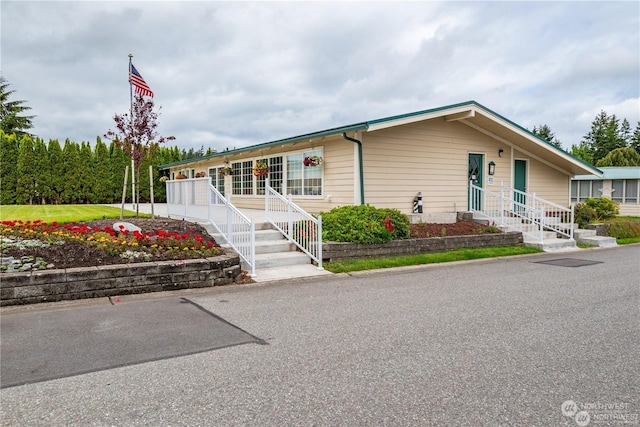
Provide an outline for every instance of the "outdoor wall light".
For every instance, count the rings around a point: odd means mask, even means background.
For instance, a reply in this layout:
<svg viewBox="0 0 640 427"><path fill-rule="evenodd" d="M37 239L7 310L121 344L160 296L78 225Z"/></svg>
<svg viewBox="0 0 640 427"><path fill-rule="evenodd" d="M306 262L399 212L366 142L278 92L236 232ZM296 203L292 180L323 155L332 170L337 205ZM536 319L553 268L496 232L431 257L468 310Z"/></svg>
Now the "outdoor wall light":
<svg viewBox="0 0 640 427"><path fill-rule="evenodd" d="M488 172L489 175L494 175L495 171L495 163L492 161L491 161L488 166L489 167Z"/></svg>
<svg viewBox="0 0 640 427"><path fill-rule="evenodd" d="M499 157L503 157L504 153L504 150L503 149L499 149L498 153Z"/></svg>

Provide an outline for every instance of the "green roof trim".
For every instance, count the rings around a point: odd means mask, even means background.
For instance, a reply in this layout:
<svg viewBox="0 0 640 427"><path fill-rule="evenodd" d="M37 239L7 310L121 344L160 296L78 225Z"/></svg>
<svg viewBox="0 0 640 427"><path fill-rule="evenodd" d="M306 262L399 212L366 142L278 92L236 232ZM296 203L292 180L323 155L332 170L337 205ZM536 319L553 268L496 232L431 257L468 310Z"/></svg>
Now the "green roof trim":
<svg viewBox="0 0 640 427"><path fill-rule="evenodd" d="M159 169L168 169L172 167L204 160L258 150L268 148L273 146L290 144L306 140L341 134L344 132L350 132L362 130L366 130L368 126L366 122L364 122L320 131L283 139L268 142L250 146L232 150L227 150L206 156L196 158L192 158L179 161L159 166Z"/></svg>
<svg viewBox="0 0 640 427"><path fill-rule="evenodd" d="M514 122L473 100L465 102L399 115L382 118L324 130L288 138L273 141L250 146L232 150L228 150L202 157L186 159L181 161L171 163L159 166L160 170L204 160L258 150L278 145L292 144L300 141L328 136L336 135L347 132L366 130L372 125L382 123L443 111L466 106L474 106L481 109L540 141L545 143L550 147L558 152L571 158L601 175L602 171L587 162L556 146L550 142Z"/></svg>

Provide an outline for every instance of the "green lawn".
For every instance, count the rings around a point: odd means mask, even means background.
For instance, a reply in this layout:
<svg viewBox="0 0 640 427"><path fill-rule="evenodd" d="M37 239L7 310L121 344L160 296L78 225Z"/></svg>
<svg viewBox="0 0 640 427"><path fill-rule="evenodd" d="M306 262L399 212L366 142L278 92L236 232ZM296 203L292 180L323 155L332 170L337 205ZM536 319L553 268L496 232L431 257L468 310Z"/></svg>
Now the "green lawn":
<svg viewBox="0 0 640 427"><path fill-rule="evenodd" d="M0 205L0 221L9 220L16 220L29 221L40 220L46 222L56 221L59 223L80 222L101 219L116 219L120 218L120 208L98 205ZM136 217L135 212L128 210L124 210L124 217ZM151 217L147 214L140 214L140 217Z"/></svg>
<svg viewBox="0 0 640 427"><path fill-rule="evenodd" d="M323 265L326 270L335 273L340 273L365 270L388 268L457 261L527 254L538 253L543 252L539 249L523 246L506 246L504 247L498 247L471 249L463 249L437 253L430 253L387 258L371 259L365 259L348 261L328 262Z"/></svg>

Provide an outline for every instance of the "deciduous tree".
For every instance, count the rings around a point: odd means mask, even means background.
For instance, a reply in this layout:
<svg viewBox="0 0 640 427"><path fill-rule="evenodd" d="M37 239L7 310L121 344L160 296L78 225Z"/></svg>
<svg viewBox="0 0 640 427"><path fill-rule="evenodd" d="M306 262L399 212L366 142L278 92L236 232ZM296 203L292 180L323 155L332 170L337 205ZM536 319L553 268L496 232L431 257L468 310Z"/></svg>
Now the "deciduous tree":
<svg viewBox="0 0 640 427"><path fill-rule="evenodd" d="M124 152L128 154L134 163L135 174L138 185L136 189L139 201L140 187L140 171L142 163L157 149L159 145L169 140L175 140L173 136L166 137L160 136L157 130L157 125L158 114L153 110L154 104L152 99L146 99L141 95L136 95L131 112L121 115L115 114L114 119L117 129L107 131L105 137L111 140L118 146L122 148Z"/></svg>
<svg viewBox="0 0 640 427"><path fill-rule="evenodd" d="M634 148L628 147L624 147L613 150L604 157L597 162L596 167L605 167L614 166L618 167L635 166L640 166L640 155Z"/></svg>

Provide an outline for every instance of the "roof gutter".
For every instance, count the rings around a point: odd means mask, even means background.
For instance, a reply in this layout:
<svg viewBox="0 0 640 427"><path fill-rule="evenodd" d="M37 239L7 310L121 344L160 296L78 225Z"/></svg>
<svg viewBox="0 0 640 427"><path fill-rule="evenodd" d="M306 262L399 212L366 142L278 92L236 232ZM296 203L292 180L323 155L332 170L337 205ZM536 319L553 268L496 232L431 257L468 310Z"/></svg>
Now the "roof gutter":
<svg viewBox="0 0 640 427"><path fill-rule="evenodd" d="M360 140L347 136L346 132L343 132L342 135L344 139L352 142L358 145L358 161L359 169L360 191L360 204L363 205L365 204L364 187L363 159L362 143Z"/></svg>

